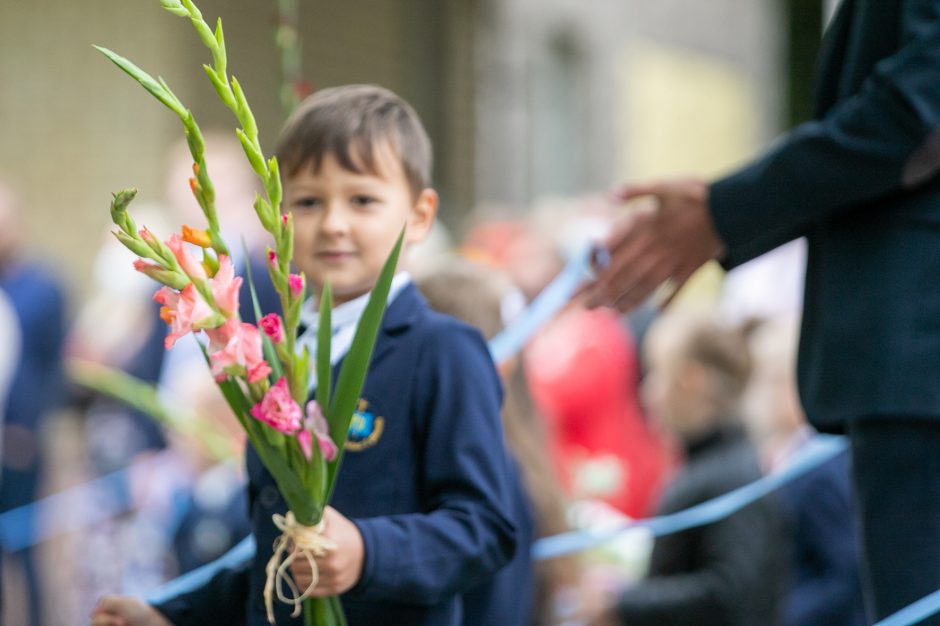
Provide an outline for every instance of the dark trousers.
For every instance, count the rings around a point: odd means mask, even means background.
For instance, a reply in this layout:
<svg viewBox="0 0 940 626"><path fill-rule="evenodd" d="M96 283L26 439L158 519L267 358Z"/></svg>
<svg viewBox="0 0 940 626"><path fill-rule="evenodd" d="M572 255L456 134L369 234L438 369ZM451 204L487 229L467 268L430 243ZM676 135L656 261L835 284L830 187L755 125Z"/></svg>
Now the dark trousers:
<svg viewBox="0 0 940 626"><path fill-rule="evenodd" d="M849 431L853 455L853 471L863 551L862 575L869 618L876 620L882 619L940 588L940 421L877 417L860 419L850 424ZM940 625L940 616L934 616L920 624Z"/></svg>

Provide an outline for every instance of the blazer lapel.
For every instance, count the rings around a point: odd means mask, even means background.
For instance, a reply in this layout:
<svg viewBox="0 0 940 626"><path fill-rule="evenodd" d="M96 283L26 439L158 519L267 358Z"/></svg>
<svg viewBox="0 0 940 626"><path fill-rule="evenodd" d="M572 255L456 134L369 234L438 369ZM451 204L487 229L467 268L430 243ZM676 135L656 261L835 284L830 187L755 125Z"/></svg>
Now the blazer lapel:
<svg viewBox="0 0 940 626"><path fill-rule="evenodd" d="M410 283L402 289L394 300L385 311L373 351L370 368L380 362L394 346L398 335L409 328L414 322L425 306L423 298L414 283ZM334 368L334 380L343 361L342 359Z"/></svg>
<svg viewBox="0 0 940 626"><path fill-rule="evenodd" d="M825 32L817 64L818 69L816 81L815 110L815 117L820 118L840 99L840 79L843 69L852 12L856 0L842 0L830 25Z"/></svg>

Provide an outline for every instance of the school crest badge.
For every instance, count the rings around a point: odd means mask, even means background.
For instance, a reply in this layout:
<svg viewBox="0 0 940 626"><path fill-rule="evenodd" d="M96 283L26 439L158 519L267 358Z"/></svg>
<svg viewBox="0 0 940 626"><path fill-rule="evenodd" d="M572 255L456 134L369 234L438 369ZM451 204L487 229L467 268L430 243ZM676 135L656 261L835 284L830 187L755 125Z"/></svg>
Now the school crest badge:
<svg viewBox="0 0 940 626"><path fill-rule="evenodd" d="M358 407L352 418L347 436L345 450L356 452L364 450L375 445L381 437L384 429L384 418L376 415L375 411L365 399L360 399Z"/></svg>

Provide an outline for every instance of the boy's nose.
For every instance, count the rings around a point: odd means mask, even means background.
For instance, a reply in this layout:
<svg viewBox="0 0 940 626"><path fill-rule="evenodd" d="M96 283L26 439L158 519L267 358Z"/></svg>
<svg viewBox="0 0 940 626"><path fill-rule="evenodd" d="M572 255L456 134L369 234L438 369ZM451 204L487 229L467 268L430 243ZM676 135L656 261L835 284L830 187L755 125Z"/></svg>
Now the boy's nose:
<svg viewBox="0 0 940 626"><path fill-rule="evenodd" d="M346 212L342 207L335 204L331 204L326 207L320 227L323 232L331 234L341 234L347 232L349 226Z"/></svg>

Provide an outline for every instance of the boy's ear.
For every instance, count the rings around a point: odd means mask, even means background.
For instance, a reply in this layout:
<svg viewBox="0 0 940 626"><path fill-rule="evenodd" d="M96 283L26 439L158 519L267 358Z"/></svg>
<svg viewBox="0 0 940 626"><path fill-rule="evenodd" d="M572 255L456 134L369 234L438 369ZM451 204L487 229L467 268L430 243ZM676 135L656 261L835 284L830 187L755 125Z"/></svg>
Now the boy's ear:
<svg viewBox="0 0 940 626"><path fill-rule="evenodd" d="M414 205L410 214L406 235L407 243L417 243L424 240L430 231L435 220L439 202L439 197L436 191L431 188L425 188L419 195Z"/></svg>

